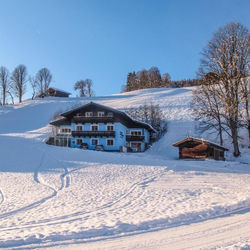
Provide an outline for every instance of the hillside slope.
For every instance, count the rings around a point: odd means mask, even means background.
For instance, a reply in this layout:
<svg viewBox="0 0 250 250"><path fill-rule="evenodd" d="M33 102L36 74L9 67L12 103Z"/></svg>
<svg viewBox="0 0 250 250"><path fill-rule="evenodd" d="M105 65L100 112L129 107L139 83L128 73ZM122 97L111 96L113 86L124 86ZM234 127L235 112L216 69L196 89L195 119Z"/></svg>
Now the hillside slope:
<svg viewBox="0 0 250 250"><path fill-rule="evenodd" d="M190 113L189 104L192 93L190 88L183 89L149 89L102 97L86 98L49 98L26 101L22 104L0 108L0 247L24 249L38 247L68 246L73 249L78 247L74 243L82 244L79 248L88 247L90 242L95 242L92 248L102 248L104 240L118 238L106 244L106 248L116 248L120 244L126 249L150 249L154 246L164 249L169 246L179 249L184 236L183 232L190 236L186 239L193 246L207 247L201 244L201 238L206 236L208 247L249 246L250 233L244 231L250 224L250 187L249 183L250 166L236 161L217 162L212 160L204 161L177 161L178 152L171 144L189 134L197 137L196 126ZM85 151L77 149L49 146L44 143L52 131L48 124L55 112L66 110L89 101L93 101L119 109L139 106L146 101L159 104L169 122L168 133L145 153L132 154ZM208 240L217 233L212 232L221 232L221 238L216 241ZM175 243L162 239L169 234L175 236ZM239 223L235 224L240 213L243 215ZM154 240L148 243L147 237L152 236ZM179 230L182 225L186 225L185 231ZM225 235L234 235L234 237L225 237ZM235 235L235 230L242 233ZM138 234L147 233L145 237ZM249 157L240 160L248 161ZM224 216L226 220L219 220Z"/></svg>

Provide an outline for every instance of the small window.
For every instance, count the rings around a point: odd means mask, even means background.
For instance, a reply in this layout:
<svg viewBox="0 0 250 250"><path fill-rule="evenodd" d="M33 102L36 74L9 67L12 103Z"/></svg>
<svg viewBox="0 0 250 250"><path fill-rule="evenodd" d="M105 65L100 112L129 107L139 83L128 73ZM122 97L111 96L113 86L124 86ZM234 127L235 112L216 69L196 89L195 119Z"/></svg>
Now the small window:
<svg viewBox="0 0 250 250"><path fill-rule="evenodd" d="M114 131L114 126L112 125L107 125L107 131Z"/></svg>
<svg viewBox="0 0 250 250"><path fill-rule="evenodd" d="M62 128L61 131L61 133L68 133L66 134L71 133L71 129L69 128Z"/></svg>
<svg viewBox="0 0 250 250"><path fill-rule="evenodd" d="M98 139L91 139L91 145L98 145Z"/></svg>
<svg viewBox="0 0 250 250"><path fill-rule="evenodd" d="M136 136L140 136L142 134L141 131L131 131L131 135Z"/></svg>
<svg viewBox="0 0 250 250"><path fill-rule="evenodd" d="M108 146L113 146L114 144L114 140L112 139L107 139L107 143L106 141L107 145Z"/></svg>
<svg viewBox="0 0 250 250"><path fill-rule="evenodd" d="M91 127L91 131L98 131L98 125L92 125Z"/></svg>
<svg viewBox="0 0 250 250"><path fill-rule="evenodd" d="M93 112L86 112L85 115L87 117L93 117Z"/></svg>
<svg viewBox="0 0 250 250"><path fill-rule="evenodd" d="M105 113L103 112L98 112L97 115L99 117L104 117L105 115Z"/></svg>
<svg viewBox="0 0 250 250"><path fill-rule="evenodd" d="M76 131L82 131L82 126L78 125L76 127Z"/></svg>
<svg viewBox="0 0 250 250"><path fill-rule="evenodd" d="M77 139L76 142L77 145L81 145L82 143L82 139Z"/></svg>
<svg viewBox="0 0 250 250"><path fill-rule="evenodd" d="M113 117L113 113L112 112L108 112L107 116L109 117Z"/></svg>

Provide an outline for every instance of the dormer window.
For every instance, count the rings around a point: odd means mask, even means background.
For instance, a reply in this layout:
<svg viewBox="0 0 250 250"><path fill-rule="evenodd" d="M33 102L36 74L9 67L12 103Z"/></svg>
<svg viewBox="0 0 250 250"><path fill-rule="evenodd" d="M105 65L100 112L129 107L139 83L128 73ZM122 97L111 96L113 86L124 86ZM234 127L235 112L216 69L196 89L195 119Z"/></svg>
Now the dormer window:
<svg viewBox="0 0 250 250"><path fill-rule="evenodd" d="M97 116L100 117L104 117L105 115L105 113L101 111L99 111L98 113L97 111Z"/></svg>
<svg viewBox="0 0 250 250"><path fill-rule="evenodd" d="M93 112L85 112L85 116L88 117L93 117Z"/></svg>

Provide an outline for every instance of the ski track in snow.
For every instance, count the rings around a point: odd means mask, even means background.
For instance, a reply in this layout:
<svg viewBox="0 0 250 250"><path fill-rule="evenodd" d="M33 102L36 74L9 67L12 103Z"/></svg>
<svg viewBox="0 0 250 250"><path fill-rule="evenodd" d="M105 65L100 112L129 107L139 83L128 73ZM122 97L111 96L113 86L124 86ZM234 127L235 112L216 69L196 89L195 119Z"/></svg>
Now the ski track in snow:
<svg viewBox="0 0 250 250"><path fill-rule="evenodd" d="M0 206L4 201L4 195L1 189L0 190L0 195L1 199L0 202Z"/></svg>
<svg viewBox="0 0 250 250"><path fill-rule="evenodd" d="M38 184L40 184L51 189L52 193L52 194L42 199L23 207L19 209L14 210L6 213L0 214L0 219L3 218L9 217L16 214L21 212L25 212L29 210L40 206L40 205L57 196L58 192L64 189L65 188L69 187L70 183L70 180L69 173L68 169L64 167L64 173L60 175L61 185L59 189L57 190L51 186L46 183L42 178L39 178L39 168L40 170L43 166L43 162L45 161L45 153L44 153L41 160L39 167L35 170L34 175L34 181ZM0 205L2 204L4 200L4 196L0 188L0 194L2 198ZM3 228L0 228L0 232L2 229Z"/></svg>
<svg viewBox="0 0 250 250"><path fill-rule="evenodd" d="M94 210L88 211L83 211L63 216L56 217L52 219L37 221L35 224L34 222L25 224L21 226L8 228L0 227L0 231L6 231L6 230L10 231L18 229L30 229L40 227L45 225L48 226L71 222L76 221L80 219L88 219L89 215L97 213L97 212L102 213L106 212L107 213L115 213L115 211L126 207L126 201L125 205L119 205L119 203L122 203L128 195L130 195L138 186L142 187L147 184L154 181L156 178L160 178L158 174L146 178L140 182L134 183L125 194L121 195L118 199L103 205L103 206L99 207ZM53 198L58 194L58 192L69 186L69 178L67 178L69 173L67 169L65 169L65 173L60 176L61 182L61 186L58 191L52 187L48 185L45 181L38 181L38 171L35 172L35 176L36 182L52 189L53 190L53 194L37 202L28 206L17 211L12 211L10 215L20 212L25 211L28 209L32 209ZM134 202L141 197L143 193L140 193L135 200L130 200L130 204ZM76 169L72 171L77 171Z"/></svg>

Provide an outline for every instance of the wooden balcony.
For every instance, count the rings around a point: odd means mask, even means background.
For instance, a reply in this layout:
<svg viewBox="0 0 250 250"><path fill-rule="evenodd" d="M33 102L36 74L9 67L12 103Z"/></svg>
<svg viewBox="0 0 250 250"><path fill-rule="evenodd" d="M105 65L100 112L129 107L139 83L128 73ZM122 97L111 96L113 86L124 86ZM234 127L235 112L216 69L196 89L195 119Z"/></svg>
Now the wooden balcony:
<svg viewBox="0 0 250 250"><path fill-rule="evenodd" d="M114 122L114 117L110 116L105 116L101 117L95 116L90 117L82 116L74 116L72 120L73 122L80 123L103 123Z"/></svg>
<svg viewBox="0 0 250 250"><path fill-rule="evenodd" d="M144 135L126 135L126 140L129 141L144 141L145 137Z"/></svg>
<svg viewBox="0 0 250 250"><path fill-rule="evenodd" d="M115 137L115 131L72 131L72 136L74 137L78 136L83 137Z"/></svg>

